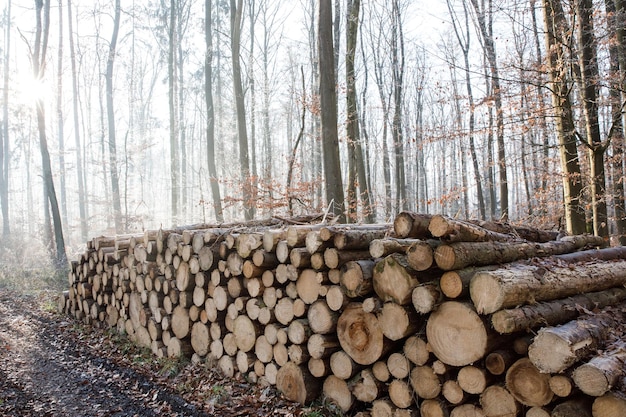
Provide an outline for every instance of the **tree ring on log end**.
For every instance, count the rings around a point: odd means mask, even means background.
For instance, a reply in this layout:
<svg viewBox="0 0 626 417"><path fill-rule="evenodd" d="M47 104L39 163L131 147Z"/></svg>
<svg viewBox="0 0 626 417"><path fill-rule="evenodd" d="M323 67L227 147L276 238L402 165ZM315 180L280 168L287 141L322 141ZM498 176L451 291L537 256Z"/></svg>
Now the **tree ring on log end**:
<svg viewBox="0 0 626 417"><path fill-rule="evenodd" d="M449 301L441 304L439 308L431 314L427 323L426 330L427 339L433 352L440 361L452 366L463 366L471 364L486 355L488 347L488 336L485 324L470 304L453 301Z"/></svg>
<svg viewBox="0 0 626 417"><path fill-rule="evenodd" d="M487 314L494 313L503 303L503 298L504 296L500 288L500 282L488 273L479 273L481 272L475 274L470 283L470 295L478 313L481 314Z"/></svg>
<svg viewBox="0 0 626 417"><path fill-rule="evenodd" d="M360 303L354 303L349 305L338 319L337 330L339 341L343 350L357 363L363 365L370 365L380 358L383 352L384 342L384 337L377 318L374 314L364 312Z"/></svg>

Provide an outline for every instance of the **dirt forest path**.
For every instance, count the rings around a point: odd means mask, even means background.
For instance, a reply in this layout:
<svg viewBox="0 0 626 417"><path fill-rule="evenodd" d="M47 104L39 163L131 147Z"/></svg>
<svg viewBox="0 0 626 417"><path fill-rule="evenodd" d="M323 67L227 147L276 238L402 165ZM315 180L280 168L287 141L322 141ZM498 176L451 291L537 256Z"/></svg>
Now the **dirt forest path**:
<svg viewBox="0 0 626 417"><path fill-rule="evenodd" d="M273 394L236 382L216 381L209 371L204 381L198 381L199 372L191 370L190 381L184 381L185 375L179 376L178 380L162 376L150 366L140 372L132 367L132 352L122 351L109 342L103 331L87 332L67 317L46 311L40 307L41 301L32 296L25 296L0 288L0 416L62 416L66 417L105 416L199 416L222 415L268 415L278 411L279 416L302 416L302 411Z"/></svg>

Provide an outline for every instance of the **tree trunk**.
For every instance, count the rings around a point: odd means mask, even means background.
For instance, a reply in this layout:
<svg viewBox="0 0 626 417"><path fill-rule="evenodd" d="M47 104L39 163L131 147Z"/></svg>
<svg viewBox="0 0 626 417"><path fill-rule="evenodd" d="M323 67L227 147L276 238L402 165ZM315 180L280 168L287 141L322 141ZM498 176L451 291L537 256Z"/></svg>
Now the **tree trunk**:
<svg viewBox="0 0 626 417"><path fill-rule="evenodd" d="M321 383L318 379L313 377L305 367L299 366L290 361L279 369L276 379L276 388L284 394L289 400L305 404L309 403L317 398L321 391Z"/></svg>
<svg viewBox="0 0 626 417"><path fill-rule="evenodd" d="M2 105L2 124L0 127L0 203L3 221L2 228L2 235L5 239L9 237L10 233L9 204L8 194L9 184L9 163L10 159L9 150L9 88L10 50L11 40L10 40L12 16L11 15L11 0L8 0L6 4L6 31L4 35L5 46L3 60L3 82Z"/></svg>
<svg viewBox="0 0 626 417"><path fill-rule="evenodd" d="M215 146L215 112L213 100L213 45L212 0L205 0L205 43L206 47L205 56L205 97L207 113L206 130L207 152L207 164L211 189L213 205L216 220L219 224L224 222L223 211L216 165Z"/></svg>
<svg viewBox="0 0 626 417"><path fill-rule="evenodd" d="M319 5L318 32L319 64L320 81L319 85L322 133L322 142L324 158L324 169L327 205L329 203L329 212L337 216L340 222L345 219L344 196L342 181L337 126L337 106L335 70L332 29L332 13L331 0L320 0Z"/></svg>

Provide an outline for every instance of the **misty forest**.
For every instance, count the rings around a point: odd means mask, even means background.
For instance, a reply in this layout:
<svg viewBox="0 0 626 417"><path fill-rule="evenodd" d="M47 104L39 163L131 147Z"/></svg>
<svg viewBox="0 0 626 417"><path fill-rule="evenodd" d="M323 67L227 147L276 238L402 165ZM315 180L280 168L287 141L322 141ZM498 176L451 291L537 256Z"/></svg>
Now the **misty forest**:
<svg viewBox="0 0 626 417"><path fill-rule="evenodd" d="M433 3L420 0L126 0L36 0L32 2L3 0L0 7L0 199L2 226L0 263L66 265L93 236L135 233L177 225L212 224L323 213L348 223L388 223L401 211L441 214L459 218L502 220L574 234L591 233L622 245L626 240L624 127L626 123L626 0L439 0Z"/></svg>

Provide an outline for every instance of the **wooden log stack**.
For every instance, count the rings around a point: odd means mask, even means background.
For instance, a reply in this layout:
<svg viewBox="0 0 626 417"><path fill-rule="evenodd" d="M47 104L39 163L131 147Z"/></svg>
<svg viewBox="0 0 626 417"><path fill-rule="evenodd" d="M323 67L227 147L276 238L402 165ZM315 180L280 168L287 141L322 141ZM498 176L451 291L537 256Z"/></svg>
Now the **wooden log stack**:
<svg viewBox="0 0 626 417"><path fill-rule="evenodd" d="M344 411L374 416L417 416L428 417L511 416L541 417L575 415L601 417L626 415L626 249L604 247L603 239L585 235L558 238L557 233L490 222L465 222L441 216L402 212L389 224L364 225L286 224L285 220L228 225L199 225L126 236L93 238L69 274L69 289L59 301L60 310L88 323L98 322L114 328L161 357L185 355L197 360L211 359L225 376L241 375L259 383L276 386L287 398L306 404L322 395Z"/></svg>

